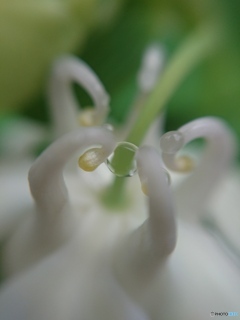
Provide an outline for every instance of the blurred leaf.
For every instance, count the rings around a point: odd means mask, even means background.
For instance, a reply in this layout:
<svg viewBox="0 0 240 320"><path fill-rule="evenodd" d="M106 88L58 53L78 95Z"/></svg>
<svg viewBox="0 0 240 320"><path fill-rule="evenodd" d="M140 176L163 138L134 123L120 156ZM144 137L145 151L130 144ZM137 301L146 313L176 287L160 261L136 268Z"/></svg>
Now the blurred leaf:
<svg viewBox="0 0 240 320"><path fill-rule="evenodd" d="M46 79L47 72L54 58L63 53L74 51L82 45L85 39L87 34L94 24L102 22L103 19L101 10L106 7L110 0L67 0L63 1L49 0L38 1L30 0L1 0L0 5L0 112L21 107L25 101L35 95ZM106 19L109 19L112 14L121 0L115 1L115 6L110 5L110 10Z"/></svg>

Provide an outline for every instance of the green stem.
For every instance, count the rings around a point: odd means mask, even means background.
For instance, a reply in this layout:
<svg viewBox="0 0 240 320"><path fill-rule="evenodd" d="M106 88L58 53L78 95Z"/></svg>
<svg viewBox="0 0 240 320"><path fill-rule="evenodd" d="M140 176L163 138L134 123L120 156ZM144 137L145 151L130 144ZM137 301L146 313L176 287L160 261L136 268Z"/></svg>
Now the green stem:
<svg viewBox="0 0 240 320"><path fill-rule="evenodd" d="M110 209L114 208L115 209L124 209L127 205L129 201L128 200L125 193L125 189L123 187L123 183L125 180L125 179L120 177L116 177L114 181L114 188L110 188L104 191L102 194L101 198L104 204Z"/></svg>
<svg viewBox="0 0 240 320"><path fill-rule="evenodd" d="M126 140L136 145L140 145L150 125L170 99L174 93L186 77L205 57L209 56L212 52L218 48L218 39L216 29L211 26L205 26L192 35L187 39L176 53L166 68L155 88L147 100ZM118 193L123 194L122 188L126 179L120 179L116 178L109 191L109 200L110 198L110 194ZM123 154L123 152L116 152L113 160L116 167L122 167L122 159L124 158L126 163L126 158ZM128 157L127 161L131 162L134 157Z"/></svg>

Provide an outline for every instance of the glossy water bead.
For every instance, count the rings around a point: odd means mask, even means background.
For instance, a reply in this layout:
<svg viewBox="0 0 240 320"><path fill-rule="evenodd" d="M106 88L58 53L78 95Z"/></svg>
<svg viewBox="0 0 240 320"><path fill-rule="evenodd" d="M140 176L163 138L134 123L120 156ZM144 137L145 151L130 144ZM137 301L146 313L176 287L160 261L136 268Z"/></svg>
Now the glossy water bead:
<svg viewBox="0 0 240 320"><path fill-rule="evenodd" d="M138 150L137 146L131 143L127 142L119 142L117 146L112 154L107 158L106 163L107 166L112 173L119 177L132 177L137 170L137 167L136 160L134 159L136 151ZM120 157L116 157L114 156L120 153ZM116 161L116 158L121 159L121 161Z"/></svg>
<svg viewBox="0 0 240 320"><path fill-rule="evenodd" d="M181 149L183 147L184 143L184 137L182 133L178 131L170 131L163 135L160 140L160 146L163 152L171 154L171 153L175 153Z"/></svg>

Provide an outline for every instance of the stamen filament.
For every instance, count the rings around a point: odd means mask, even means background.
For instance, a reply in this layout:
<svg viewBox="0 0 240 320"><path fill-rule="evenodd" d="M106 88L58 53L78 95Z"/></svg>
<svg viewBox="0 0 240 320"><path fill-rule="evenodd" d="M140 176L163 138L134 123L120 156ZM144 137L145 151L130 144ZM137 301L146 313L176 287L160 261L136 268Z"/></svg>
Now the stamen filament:
<svg viewBox="0 0 240 320"><path fill-rule="evenodd" d="M124 285L132 287L141 286L147 282L150 277L154 276L156 270L159 270L159 265L165 261L175 248L177 235L176 228L175 213L171 193L165 174L165 169L158 165L161 160L160 156L154 148L145 146L139 149L136 156L137 160L139 177L141 182L145 182L149 191L148 206L148 217L141 226L136 229L125 239L116 252L115 269L121 280L125 281Z"/></svg>
<svg viewBox="0 0 240 320"><path fill-rule="evenodd" d="M53 120L54 136L58 137L79 127L78 119L79 103L74 96L71 86L71 82L75 81L83 87L89 94L93 100L95 105L93 117L92 118L94 121L93 125L100 125L104 120L108 112L109 98L100 80L91 68L81 60L71 56L65 56L58 59L54 64L52 73L50 78L48 92L49 90L49 102ZM84 111L80 114L82 122L86 122L86 118L89 112L89 109L88 112Z"/></svg>
<svg viewBox="0 0 240 320"><path fill-rule="evenodd" d="M165 51L163 47L159 45L155 44L156 45L152 44L154 45L149 46L146 51L143 57L142 65L138 75L138 85L142 93L147 93L151 92L159 78L159 76L162 72L165 60Z"/></svg>
<svg viewBox="0 0 240 320"><path fill-rule="evenodd" d="M45 150L33 164L29 172L29 179L30 189L40 216L41 216L48 220L55 216L60 214L68 204L68 195L63 176L63 170L66 164L72 155L78 151L80 154L92 147L100 145L102 151L98 160L103 162L112 152L115 146L115 142L111 133L106 129L99 127L95 127L93 128L83 128L70 132L57 140Z"/></svg>
<svg viewBox="0 0 240 320"><path fill-rule="evenodd" d="M169 153L169 148L167 144L163 143L161 144L168 149L165 151L163 147L163 153L162 157L165 164L168 168L179 172L183 172L185 168L180 168L178 158L175 157L178 150L191 141L198 138L205 138L207 142L206 149L198 166L197 165L192 174L184 181L176 191L176 198L178 209L185 215L195 219L204 211L204 206L206 205L215 184L217 184L226 171L234 157L236 150L234 137L224 122L219 119L212 117L205 117L190 122L183 126L175 132L171 132L175 137L177 132L184 138L181 147L177 141L178 146L172 141L172 146L173 152ZM161 138L162 142L163 142L165 138L169 133L168 133Z"/></svg>
<svg viewBox="0 0 240 320"><path fill-rule="evenodd" d="M17 232L13 234L8 244L5 266L8 274L13 274L35 263L58 248L62 244L71 236L78 224L76 224L76 216L70 202L67 187L64 180L63 171L69 160L78 152L81 154L87 149L97 146L101 146L104 151L100 158L103 162L112 152L116 144L114 137L110 131L100 127L92 128L80 128L64 135L51 144L34 162L29 172L29 187L35 203L36 211L22 219Z"/></svg>
<svg viewBox="0 0 240 320"><path fill-rule="evenodd" d="M124 140L131 130L137 118L141 111L144 107L149 96L156 85L157 81L159 84L166 62L165 49L162 45L153 44L147 48L145 52L142 60L142 64L139 71L137 79L138 85L138 93L132 106L126 123L124 126ZM144 141L149 145L155 146L158 145L158 139L159 133L162 128L163 120L164 116L161 116L152 123L148 131Z"/></svg>

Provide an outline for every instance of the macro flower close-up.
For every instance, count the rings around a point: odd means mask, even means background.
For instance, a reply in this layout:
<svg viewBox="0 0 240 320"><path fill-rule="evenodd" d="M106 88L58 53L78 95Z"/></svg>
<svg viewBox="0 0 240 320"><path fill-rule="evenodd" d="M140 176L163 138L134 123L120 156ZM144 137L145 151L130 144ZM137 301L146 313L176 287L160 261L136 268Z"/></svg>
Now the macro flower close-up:
<svg viewBox="0 0 240 320"><path fill-rule="evenodd" d="M217 316L239 316L240 278L240 174L238 160L239 130L236 118L224 103L224 93L236 103L238 96L229 84L234 82L235 72L228 74L229 86L216 78L222 71L226 45L235 57L238 52L227 38L232 27L227 26L223 8L229 8L224 1L213 16L209 6L217 3L213 0L196 8L196 3L180 2L181 4L150 1L148 5L142 0L138 4L118 1L107 10L107 3L102 7L98 1L80 5L80 1L67 1L62 13L66 14L68 7L68 35L73 37L60 48L57 44L61 37L57 28L52 25L52 32L60 36L51 50L39 51L39 57L31 56L32 44L27 40L23 47L29 55L29 65L26 60L21 67L29 71L21 86L24 92L17 91L18 79L5 82L0 118L0 315L0 320L188 320L192 319L201 320ZM10 5L4 8L10 17L25 19L20 10L13 12ZM44 26L33 26L35 36L45 35ZM43 69L28 73L37 58ZM74 55L74 45L78 40L80 48ZM215 110L215 103L221 100L219 110ZM48 1L44 14L50 13ZM127 31L130 40L137 42L126 43ZM13 64L10 74L18 71ZM216 83L207 88L213 77ZM200 110L201 103L210 108ZM5 42L5 53L10 42ZM56 13L53 5L51 14ZM189 107L195 100L196 106ZM234 99L228 96L230 90Z"/></svg>

